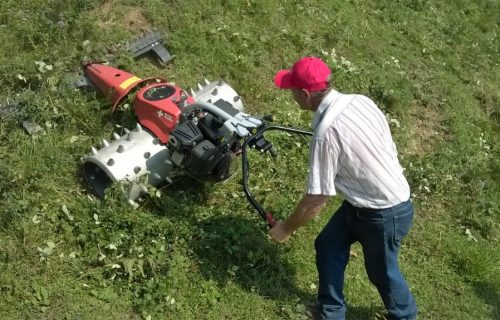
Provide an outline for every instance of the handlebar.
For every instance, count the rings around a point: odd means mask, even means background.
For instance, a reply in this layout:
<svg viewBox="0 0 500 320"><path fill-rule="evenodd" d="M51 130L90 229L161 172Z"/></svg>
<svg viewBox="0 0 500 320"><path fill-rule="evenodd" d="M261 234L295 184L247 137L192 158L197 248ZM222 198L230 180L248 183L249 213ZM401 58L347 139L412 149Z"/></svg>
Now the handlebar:
<svg viewBox="0 0 500 320"><path fill-rule="evenodd" d="M253 196L248 187L249 173L249 165L247 155L247 146L252 146L257 148L264 152L269 151L274 158L278 155L272 144L266 140L263 135L264 132L274 130L279 131L283 131L294 134L312 136L313 132L301 129L272 125L264 126L264 127L244 140L242 144L242 168L243 182L242 180L243 189L247 199L260 216L266 221L267 225L271 228L275 225L276 221L273 215L265 210L261 205Z"/></svg>

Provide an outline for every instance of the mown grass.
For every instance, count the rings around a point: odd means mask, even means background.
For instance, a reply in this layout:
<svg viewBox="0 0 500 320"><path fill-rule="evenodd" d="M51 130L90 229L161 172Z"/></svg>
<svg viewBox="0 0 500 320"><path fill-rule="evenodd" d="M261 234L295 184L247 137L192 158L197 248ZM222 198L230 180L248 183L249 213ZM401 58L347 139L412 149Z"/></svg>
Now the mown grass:
<svg viewBox="0 0 500 320"><path fill-rule="evenodd" d="M377 101L389 118L407 176L411 184L417 210L415 225L401 252L401 264L419 304L421 319L496 319L500 317L499 236L500 163L499 158L499 3L493 0L471 1L404 0L394 1L272 1L260 0L158 1L109 1L87 0L57 1L2 1L0 5L0 103L19 101L18 112L0 120L0 319L44 318L49 319L240 319L307 319L304 303L314 300L317 282L312 242L340 201L336 197L318 219L300 230L286 246L275 245L265 236L265 228L244 200L238 176L212 186L185 179L162 191L160 198L152 197L136 211L121 201L115 189L101 202L88 194L82 175L80 158L129 118L125 113L110 116L108 103L94 93L70 90L63 84L68 72L76 72L82 60L102 57L102 48L124 41L153 26L168 35L167 45L176 58L164 69L149 59L134 60L121 51L115 63L140 76L160 75L187 88L203 78L223 78L243 96L248 112L259 115L274 113L281 124L307 128L312 115L300 112L287 93L272 88L274 71L291 65L301 55L319 55L334 68L334 85L339 91L364 93ZM307 142L277 135L272 137L282 155L277 160L252 154L252 190L277 216L286 217L301 194L306 167ZM365 274L360 247L353 247L355 254L348 268L345 292L350 306L348 319L373 319L383 306ZM45 131L31 138L18 123L26 120L40 123Z"/></svg>

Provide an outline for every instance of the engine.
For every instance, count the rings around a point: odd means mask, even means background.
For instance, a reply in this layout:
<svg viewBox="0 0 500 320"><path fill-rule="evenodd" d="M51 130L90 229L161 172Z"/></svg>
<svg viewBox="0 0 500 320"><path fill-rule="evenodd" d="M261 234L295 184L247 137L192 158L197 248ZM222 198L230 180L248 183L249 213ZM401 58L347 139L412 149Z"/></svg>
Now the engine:
<svg viewBox="0 0 500 320"><path fill-rule="evenodd" d="M130 205L137 206L137 198L147 189L148 185L155 186L172 183L174 178L181 175L190 175L203 180L221 181L228 178L234 173L236 166L235 159L241 151L241 141L263 126L264 122L245 113L243 103L236 91L223 81L205 81L199 84L196 90L191 89L190 94L181 88L160 78L141 79L124 71L105 65L90 63L84 66L85 75L96 88L110 98L113 103L113 111L134 89L133 108L138 120L137 126L129 130L125 129L120 133L114 133L111 140L103 140L100 148L92 147L91 154L83 159L83 171L88 184L94 193L103 198L106 189L114 182L121 182Z"/></svg>

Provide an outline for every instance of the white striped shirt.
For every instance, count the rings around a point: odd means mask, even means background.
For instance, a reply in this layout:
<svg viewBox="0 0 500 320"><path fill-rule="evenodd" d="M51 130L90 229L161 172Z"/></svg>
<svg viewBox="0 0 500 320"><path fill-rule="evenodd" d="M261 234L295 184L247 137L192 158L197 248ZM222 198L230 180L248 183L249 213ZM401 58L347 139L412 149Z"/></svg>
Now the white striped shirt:
<svg viewBox="0 0 500 320"><path fill-rule="evenodd" d="M372 100L362 95L347 95L331 90L322 101L315 113L313 121L314 134L310 149L310 169L306 194L336 195L336 189L343 194L348 202L357 207L370 208L386 208L396 205L409 199L410 191L407 181L403 174L403 170L398 160L396 147L392 139L389 126L384 115Z"/></svg>

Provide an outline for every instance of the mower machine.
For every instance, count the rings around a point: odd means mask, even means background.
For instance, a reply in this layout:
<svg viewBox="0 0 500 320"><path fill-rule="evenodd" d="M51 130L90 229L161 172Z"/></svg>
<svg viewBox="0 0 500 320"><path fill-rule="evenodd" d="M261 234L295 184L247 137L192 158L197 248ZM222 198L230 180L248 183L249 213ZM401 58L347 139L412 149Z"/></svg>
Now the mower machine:
<svg viewBox="0 0 500 320"><path fill-rule="evenodd" d="M236 169L236 158L242 155L243 187L246 196L250 203L271 227L274 223L274 217L264 210L254 198L248 188L249 169L246 148L250 147L277 156L272 144L266 140L263 133L268 130L280 130L303 135L312 135L308 131L277 126L268 126L265 119L252 116L244 112L244 106L241 98L234 89L222 80L200 83L196 90L191 89L189 94L183 89L158 77L143 79L119 69L103 64L90 62L83 65L84 73L90 83L112 101L112 112L130 94L136 94L133 98L133 109L138 121L135 129L124 129L121 134L115 133L110 141L103 139L101 148L92 147L91 154L83 159L83 169L85 178L91 190L99 197L104 197L105 189L115 182L121 182L128 201L132 206L138 206L137 200L142 193L146 191L148 185L155 186L172 183L175 177L188 174L202 180L220 181L229 178Z"/></svg>

